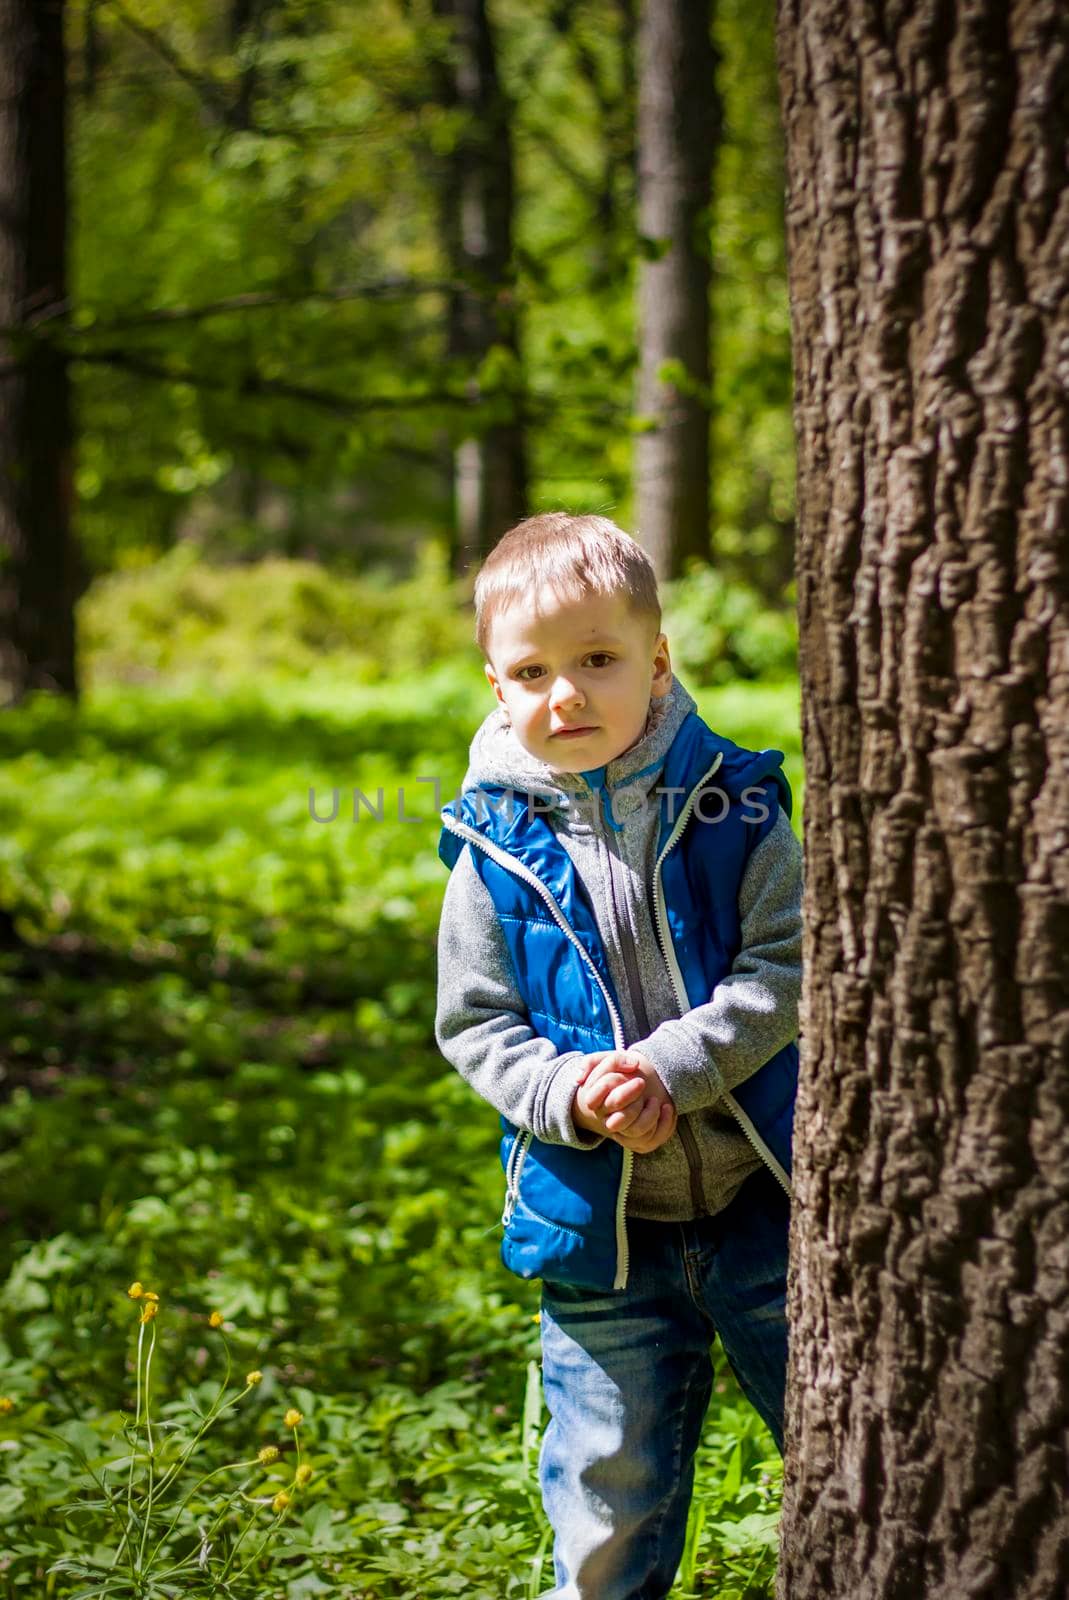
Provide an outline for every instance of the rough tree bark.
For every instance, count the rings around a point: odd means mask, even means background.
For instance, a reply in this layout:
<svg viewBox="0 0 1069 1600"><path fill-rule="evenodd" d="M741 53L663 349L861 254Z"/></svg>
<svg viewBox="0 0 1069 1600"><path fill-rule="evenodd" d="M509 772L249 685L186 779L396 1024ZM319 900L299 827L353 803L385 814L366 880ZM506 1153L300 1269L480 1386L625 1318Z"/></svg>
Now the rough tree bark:
<svg viewBox="0 0 1069 1600"><path fill-rule="evenodd" d="M494 346L506 353L503 377L510 374L514 391L501 402L505 415L458 444L454 454L455 537L453 567L462 574L486 555L501 534L525 514L527 494L526 446L519 378L521 371L519 320L513 285L514 176L509 103L498 77L495 41L485 0L433 0L434 15L451 26L452 53L444 86L445 97L464 114L464 124L449 158L441 189L441 227L450 277L470 287L451 295L448 310L448 355L472 374L472 400L480 399L475 373Z"/></svg>
<svg viewBox="0 0 1069 1600"><path fill-rule="evenodd" d="M77 578L71 530L71 418L67 361L59 342L46 337L49 324L64 308L66 296L66 113L63 0L0 0L0 330L0 384L0 677L5 695L17 700L36 687L75 694L74 602Z"/></svg>
<svg viewBox="0 0 1069 1600"><path fill-rule="evenodd" d="M1050 1600L1069 1594L1069 324L1069 10L1058 0L780 0L779 53L788 160L788 232L795 364L799 505L798 571L806 774L805 974L790 1294L791 1346L779 1594L797 1600Z"/></svg>
<svg viewBox="0 0 1069 1600"><path fill-rule="evenodd" d="M638 412L657 426L639 434L635 452L637 529L660 577L677 576L690 556L709 557L710 423L708 397L711 378L709 213L715 155L720 136L721 110L716 88L716 54L711 36L712 0L643 0L639 19L637 153L638 228L645 254L640 261L638 293L639 341Z"/></svg>

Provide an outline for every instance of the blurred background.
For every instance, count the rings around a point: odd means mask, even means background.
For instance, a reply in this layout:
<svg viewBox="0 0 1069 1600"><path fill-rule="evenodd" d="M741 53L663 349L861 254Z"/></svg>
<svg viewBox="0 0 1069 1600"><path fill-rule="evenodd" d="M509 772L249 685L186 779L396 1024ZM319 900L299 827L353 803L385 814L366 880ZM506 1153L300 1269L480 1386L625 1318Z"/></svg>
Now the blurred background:
<svg viewBox="0 0 1069 1600"><path fill-rule="evenodd" d="M264 1369L254 1421L223 1421L204 1447L211 1467L276 1437L283 1404L301 1404L317 1478L248 1582L256 1595L535 1595L550 1578L531 1460L538 1433L536 1293L497 1266L496 1124L433 1050L434 937L443 884L431 776L450 795L489 699L471 636L470 582L479 558L519 515L549 509L605 512L643 540L660 572L675 666L713 726L744 744L785 750L799 832L802 791L794 617L791 380L772 0L0 0L0 486L0 1134L0 1385L8 1548L0 1551L0 1594L77 1594L85 1576L46 1574L51 1561L108 1547L105 1513L71 1509L89 1480L55 1437L115 1456L136 1376L126 1283L139 1278L162 1294L156 1383L165 1397L214 1393L223 1359L206 1317L221 1312L236 1362ZM718 1377L680 1594L771 1593L780 1461L717 1352ZM382 800L383 820L354 819L353 789Z"/></svg>

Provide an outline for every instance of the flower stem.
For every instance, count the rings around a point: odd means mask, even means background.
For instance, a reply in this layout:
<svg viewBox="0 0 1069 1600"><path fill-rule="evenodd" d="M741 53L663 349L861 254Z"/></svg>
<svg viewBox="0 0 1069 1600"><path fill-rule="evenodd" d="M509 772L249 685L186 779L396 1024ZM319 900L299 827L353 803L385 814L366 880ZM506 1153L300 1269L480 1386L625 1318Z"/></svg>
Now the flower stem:
<svg viewBox="0 0 1069 1600"><path fill-rule="evenodd" d="M150 1368L156 1341L156 1324L153 1320L151 1331L150 1343L145 1365L144 1400L148 1450L150 1458L154 1452L151 1427L150 1408Z"/></svg>
<svg viewBox="0 0 1069 1600"><path fill-rule="evenodd" d="M223 1402L229 1380L232 1365L229 1348L223 1341L227 1352L227 1371L219 1390L197 1432L184 1451L167 1472L158 1487L161 1493L168 1487L175 1476L181 1471L206 1432L222 1412L236 1405L249 1391L247 1387L235 1394L231 1400Z"/></svg>
<svg viewBox="0 0 1069 1600"><path fill-rule="evenodd" d="M251 1460L225 1464L201 1476L189 1491L177 1509L172 1520L160 1538L152 1554L152 1562L157 1558L164 1543L173 1532L182 1514L203 1484L213 1477L223 1472L258 1465L257 1458Z"/></svg>
<svg viewBox="0 0 1069 1600"><path fill-rule="evenodd" d="M136 1439L141 1413L141 1357L144 1339L145 1324L141 1323L139 1327L136 1361L136 1399L134 1429L134 1442L131 1448L130 1469L128 1477L126 1527L120 1540L112 1564L112 1569L117 1566L124 1547L130 1538L133 1516L132 1497L134 1472L137 1454L136 1447ZM128 1559L132 1576L137 1574L131 1545L131 1550Z"/></svg>
<svg viewBox="0 0 1069 1600"><path fill-rule="evenodd" d="M255 1512L235 1541L229 1553L218 1578L220 1582L226 1578L239 1548L241 1544L254 1525L255 1517ZM245 1569L243 1567L237 1576L242 1576ZM269 1537L272 1530L269 1530Z"/></svg>
<svg viewBox="0 0 1069 1600"><path fill-rule="evenodd" d="M264 1538L259 1546L240 1569L237 1574L239 1578L244 1577L251 1567L261 1556L269 1543L275 1536L285 1514L284 1510L277 1514L274 1525L269 1528Z"/></svg>

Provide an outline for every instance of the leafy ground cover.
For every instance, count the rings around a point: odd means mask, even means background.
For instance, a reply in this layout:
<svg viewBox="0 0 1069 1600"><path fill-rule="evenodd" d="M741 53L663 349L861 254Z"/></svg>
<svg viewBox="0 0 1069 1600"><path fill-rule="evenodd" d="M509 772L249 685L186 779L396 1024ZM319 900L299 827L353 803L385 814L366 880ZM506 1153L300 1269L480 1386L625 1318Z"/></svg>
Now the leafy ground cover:
<svg viewBox="0 0 1069 1600"><path fill-rule="evenodd" d="M498 1265L496 1121L436 1055L432 1034L434 930L445 874L436 857L435 777L447 796L463 772L468 735L490 703L475 665L378 683L327 675L96 686L79 711L42 698L0 720L0 903L14 919L0 957L0 1252L0 1596L159 1595L426 1599L538 1595L553 1582L533 1471L542 1417L537 1361L537 1293ZM705 1434L680 1595L754 1596L772 1592L780 1460L717 1350L717 1387ZM715 726L743 742L784 748L797 799L802 794L796 684L705 690L698 699ZM126 1292L135 1280L160 1298L154 1316ZM384 813L353 812L354 787Z"/></svg>

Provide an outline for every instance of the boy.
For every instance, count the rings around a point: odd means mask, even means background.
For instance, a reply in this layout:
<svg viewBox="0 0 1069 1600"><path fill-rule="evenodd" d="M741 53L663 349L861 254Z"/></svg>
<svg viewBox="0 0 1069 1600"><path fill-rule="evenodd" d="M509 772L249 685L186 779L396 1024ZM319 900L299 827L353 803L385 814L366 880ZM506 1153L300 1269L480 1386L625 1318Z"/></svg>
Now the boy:
<svg viewBox="0 0 1069 1600"><path fill-rule="evenodd" d="M550 1414L539 1466L544 1506L554 1532L555 1600L651 1600L668 1594L680 1559L693 1480L693 1459L710 1393L710 1343L717 1332L742 1387L782 1448L791 1119L797 1080L801 851L789 824L790 793L777 751L749 752L710 731L672 672L652 567L640 547L605 518L551 514L524 521L497 544L476 580L476 633L499 705L476 733L462 796L444 811L440 854L451 870L440 927L437 1038L443 1054L502 1116L506 1189L502 1259L517 1274L542 1277L543 1384Z"/></svg>

